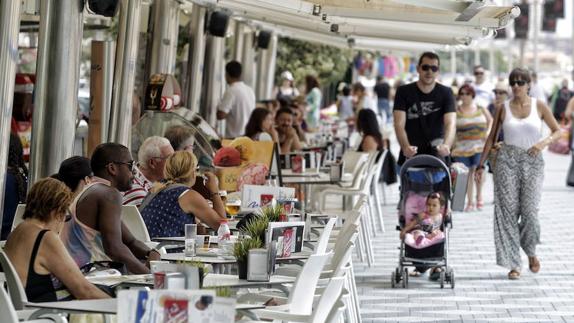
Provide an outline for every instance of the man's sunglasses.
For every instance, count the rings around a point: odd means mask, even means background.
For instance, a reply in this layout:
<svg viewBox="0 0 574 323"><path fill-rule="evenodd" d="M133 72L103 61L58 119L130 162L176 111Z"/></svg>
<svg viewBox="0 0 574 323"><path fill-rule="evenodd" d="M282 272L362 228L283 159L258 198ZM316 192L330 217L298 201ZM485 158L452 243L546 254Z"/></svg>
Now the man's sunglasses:
<svg viewBox="0 0 574 323"><path fill-rule="evenodd" d="M509 83L509 84L511 87L515 85L522 86L523 86L528 83L527 82L523 80L511 80Z"/></svg>
<svg viewBox="0 0 574 323"><path fill-rule="evenodd" d="M135 162L136 161L132 160L128 162L116 161L115 161L110 162L116 164L121 165L127 165L130 170L130 171L135 172Z"/></svg>
<svg viewBox="0 0 574 323"><path fill-rule="evenodd" d="M426 72L427 71L431 70L433 72L437 72L439 69L439 67L434 65L431 65L425 64L421 66L421 69Z"/></svg>

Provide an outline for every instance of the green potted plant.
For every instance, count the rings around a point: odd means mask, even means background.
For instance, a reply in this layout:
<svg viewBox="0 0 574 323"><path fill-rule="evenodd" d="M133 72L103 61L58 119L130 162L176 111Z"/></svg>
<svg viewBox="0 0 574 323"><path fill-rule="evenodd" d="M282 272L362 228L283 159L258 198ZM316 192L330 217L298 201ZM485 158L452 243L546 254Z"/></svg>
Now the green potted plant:
<svg viewBox="0 0 574 323"><path fill-rule="evenodd" d="M264 245L259 237L253 237L247 238L242 240L235 243L233 253L236 258L238 266L238 271L239 279L247 279L247 261L249 250L259 248L260 248Z"/></svg>
<svg viewBox="0 0 574 323"><path fill-rule="evenodd" d="M281 220L281 216L284 212L284 208L278 203L274 206L267 206L260 209L259 214L259 215L264 217L268 219L268 222L277 222Z"/></svg>

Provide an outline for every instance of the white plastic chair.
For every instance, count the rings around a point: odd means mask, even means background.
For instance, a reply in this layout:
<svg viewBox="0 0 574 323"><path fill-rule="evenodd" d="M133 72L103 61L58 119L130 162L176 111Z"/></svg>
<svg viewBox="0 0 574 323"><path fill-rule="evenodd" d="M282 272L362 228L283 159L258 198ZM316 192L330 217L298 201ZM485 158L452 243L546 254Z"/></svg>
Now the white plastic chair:
<svg viewBox="0 0 574 323"><path fill-rule="evenodd" d="M12 225L11 230L12 232L22 221L23 223L23 215L25 210L26 204L18 204L17 209L16 209Z"/></svg>
<svg viewBox="0 0 574 323"><path fill-rule="evenodd" d="M340 297L343 286L345 281L343 277L335 277L330 280L314 309L308 314L299 314L282 311L275 311L266 309L254 311L261 318L286 321L291 322L323 323L326 322L332 310ZM257 321L249 321L253 323Z"/></svg>
<svg viewBox="0 0 574 323"><path fill-rule="evenodd" d="M2 316L2 322L9 323L67 323L67 320L63 317L59 315L55 314L47 314L43 317L39 319L23 321L19 321L18 314L10 298L4 289L5 288L0 288L0 312Z"/></svg>
<svg viewBox="0 0 574 323"><path fill-rule="evenodd" d="M139 240L143 242L150 248L155 248L160 244L157 242L151 241L148 230L139 210L136 205L123 205L121 211L121 219L123 223L127 226L134 237ZM166 254L166 248L163 247L158 250L161 254Z"/></svg>
<svg viewBox="0 0 574 323"><path fill-rule="evenodd" d="M265 309L253 311L256 315L266 317L265 313L281 312L300 315L311 315L313 300L319 277L327 261L332 255L332 253L316 254L310 256L296 278L290 291L287 303L282 305L268 307ZM242 303L255 300L256 301L262 300L263 295L259 294L247 294L239 297L238 302Z"/></svg>
<svg viewBox="0 0 574 323"><path fill-rule="evenodd" d="M319 194L319 211L324 213L327 196L332 195L336 195L356 197L362 194L366 196L369 207L364 210L367 216L362 218L361 224L362 232L361 230L362 238L366 252L368 266L371 267L374 262L374 254L372 246L372 241L370 233L373 228L371 221L372 219L372 212L370 195L371 181L373 180L372 169L376 162L376 157L379 152L374 152L369 154L369 158L361 175L361 181L359 187L348 188L342 187L332 187L322 190Z"/></svg>
<svg viewBox="0 0 574 323"><path fill-rule="evenodd" d="M121 212L121 219L124 223L129 229L132 234L139 240L146 243L151 241L148 230L138 209L136 205L123 205Z"/></svg>
<svg viewBox="0 0 574 323"><path fill-rule="evenodd" d="M11 299L11 303L12 303L15 310L23 310L25 305L28 300L22 283L16 271L11 262L7 256L4 251L0 251L0 264L4 272L9 294Z"/></svg>

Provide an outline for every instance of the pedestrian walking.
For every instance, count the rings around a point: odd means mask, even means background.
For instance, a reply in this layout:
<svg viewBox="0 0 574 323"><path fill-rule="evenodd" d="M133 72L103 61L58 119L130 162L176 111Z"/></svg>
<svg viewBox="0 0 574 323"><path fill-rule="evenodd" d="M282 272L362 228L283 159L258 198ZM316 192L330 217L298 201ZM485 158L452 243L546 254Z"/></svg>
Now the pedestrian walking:
<svg viewBox="0 0 574 323"><path fill-rule="evenodd" d="M457 108L456 131L456 140L452 152L452 156L455 161L463 163L469 170L469 177L472 178L475 170L478 165L480 158L486 139L488 130L492 123L492 118L490 113L485 107L477 105L474 101L476 94L474 89L470 84L465 84L460 89L458 93L458 97L462 104ZM467 191L467 205L464 212L474 211L475 207L479 210L483 208L482 188L483 180L474 182L468 180ZM476 204L473 200L473 193L476 185Z"/></svg>
<svg viewBox="0 0 574 323"><path fill-rule="evenodd" d="M494 122L494 129L499 123L504 133L504 140L496 155L496 161L494 165L494 236L497 264L509 269L508 278L513 280L520 278L522 263L519 249L523 249L529 259L529 268L534 274L540 270L540 263L536 253L536 246L540 241L540 226L538 220L538 215L544 172L544 163L541 151L550 144L560 138L559 126L550 109L545 103L528 95L531 82L530 71L518 67L510 73L509 80L513 95L512 99L497 107ZM487 139L475 176L475 181L482 181L485 161L490 154L495 154L491 150L497 131L492 131ZM541 127L543 122L553 131L549 137L542 138Z"/></svg>

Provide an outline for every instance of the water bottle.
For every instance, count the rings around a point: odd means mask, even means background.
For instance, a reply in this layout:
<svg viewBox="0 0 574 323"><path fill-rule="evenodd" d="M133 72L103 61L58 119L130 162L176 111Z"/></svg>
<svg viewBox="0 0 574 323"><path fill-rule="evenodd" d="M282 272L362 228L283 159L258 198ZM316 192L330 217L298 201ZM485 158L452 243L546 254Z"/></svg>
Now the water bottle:
<svg viewBox="0 0 574 323"><path fill-rule="evenodd" d="M221 219L220 224L217 234L218 232L218 243L220 243L223 241L227 242L228 240L229 242L230 238L231 233L228 224L226 220L222 220Z"/></svg>

